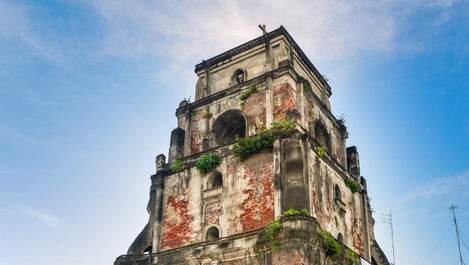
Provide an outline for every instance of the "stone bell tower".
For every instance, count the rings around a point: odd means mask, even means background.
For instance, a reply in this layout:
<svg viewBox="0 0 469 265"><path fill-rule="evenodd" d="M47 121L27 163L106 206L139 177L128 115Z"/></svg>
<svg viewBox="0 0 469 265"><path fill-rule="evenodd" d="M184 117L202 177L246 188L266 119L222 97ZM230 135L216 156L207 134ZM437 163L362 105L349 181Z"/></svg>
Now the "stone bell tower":
<svg viewBox="0 0 469 265"><path fill-rule="evenodd" d="M195 72L198 76L194 102L182 101L176 111L178 126L172 131L168 159L163 154L156 157L156 173L151 176L150 198L148 203L149 221L130 247L127 254L117 258L114 265L171 264L313 264L318 265L347 264L364 264L387 265L388 261L375 240L373 229L374 223L371 213L365 180L360 174L359 155L356 147L346 147L347 129L343 121L332 114L329 99L332 89L286 30L282 26L277 29L196 65Z"/></svg>

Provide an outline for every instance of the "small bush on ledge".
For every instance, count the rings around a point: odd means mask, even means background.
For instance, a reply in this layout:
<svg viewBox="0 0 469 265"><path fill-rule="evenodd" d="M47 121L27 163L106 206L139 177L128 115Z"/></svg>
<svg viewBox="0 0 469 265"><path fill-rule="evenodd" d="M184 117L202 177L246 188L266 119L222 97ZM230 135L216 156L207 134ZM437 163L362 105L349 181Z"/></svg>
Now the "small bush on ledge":
<svg viewBox="0 0 469 265"><path fill-rule="evenodd" d="M356 181L347 179L345 181L346 186L349 187L353 194L354 193L355 193L359 191L360 189L359 185Z"/></svg>
<svg viewBox="0 0 469 265"><path fill-rule="evenodd" d="M291 130L295 128L295 124L293 120L289 119L285 119L283 120L276 121L272 123L271 122L272 128L273 129L280 129L286 131Z"/></svg>
<svg viewBox="0 0 469 265"><path fill-rule="evenodd" d="M320 146L318 147L317 147L316 151L317 155L321 158L325 153L325 151L324 147Z"/></svg>
<svg viewBox="0 0 469 265"><path fill-rule="evenodd" d="M203 173L207 173L210 172L216 168L221 162L221 158L215 153L208 153L210 154L206 154L196 162L196 168L199 172Z"/></svg>
<svg viewBox="0 0 469 265"><path fill-rule="evenodd" d="M236 138L236 142L233 146L234 155L238 157L242 161L250 157L250 156L263 150L272 150L274 142L276 138L272 134L270 131L265 131L253 136L242 138Z"/></svg>
<svg viewBox="0 0 469 265"><path fill-rule="evenodd" d="M186 165L182 163L181 160L177 159L176 161L175 159L173 166L172 165L171 170L175 172L178 171L183 170L187 167L184 166Z"/></svg>
<svg viewBox="0 0 469 265"><path fill-rule="evenodd" d="M272 240L275 238L283 227L282 223L280 221L280 217L278 217L272 222L268 224L265 228L265 238Z"/></svg>
<svg viewBox="0 0 469 265"><path fill-rule="evenodd" d="M305 209L304 209L300 211L296 209L295 209L292 208L287 210L282 213L282 216L293 216L298 215L309 216L309 212Z"/></svg>
<svg viewBox="0 0 469 265"><path fill-rule="evenodd" d="M250 97L250 95L251 95L255 93L257 93L257 88L255 84L252 84L247 90L242 93L241 92L240 99L243 101L248 100L246 99Z"/></svg>
<svg viewBox="0 0 469 265"><path fill-rule="evenodd" d="M326 255L328 256L332 256L340 253L340 248L339 244L328 232L324 231L320 231L319 233L324 239L326 241L327 247Z"/></svg>

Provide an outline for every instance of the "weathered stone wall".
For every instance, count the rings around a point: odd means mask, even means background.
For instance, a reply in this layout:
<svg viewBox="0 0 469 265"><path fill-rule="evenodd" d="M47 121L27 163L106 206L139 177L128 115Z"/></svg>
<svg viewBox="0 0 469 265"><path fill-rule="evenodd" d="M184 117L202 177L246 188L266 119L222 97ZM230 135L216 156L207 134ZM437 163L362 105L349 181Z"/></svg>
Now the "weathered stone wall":
<svg viewBox="0 0 469 265"><path fill-rule="evenodd" d="M309 154L309 174L311 186L311 202L312 216L316 218L321 228L331 233L333 236L338 237L339 232L343 237L343 243L358 253L364 255L365 242L363 240L363 226L362 213L363 209L360 202L362 196L359 192L353 193L350 188L346 186L344 178L348 176L344 170L338 169L338 165L331 166L330 159L326 154L319 156L313 147ZM339 197L336 197L335 190L335 185L337 185L340 191Z"/></svg>
<svg viewBox="0 0 469 265"><path fill-rule="evenodd" d="M359 264L359 257L351 250L339 243L338 253L331 255L326 254L328 246L326 239L319 233L320 228L313 218L304 216L291 216L282 218L279 222L281 229L271 238L266 236L265 230L257 230L217 240L198 243L149 255L144 255L140 257L121 257L116 260L115 265L129 265L136 264L140 265L161 264L183 265L218 264L243 265L281 265L285 264L298 265L308 264L323 265L348 264Z"/></svg>
<svg viewBox="0 0 469 265"><path fill-rule="evenodd" d="M166 177L162 230L161 249L176 248L194 242L206 241L205 234L208 228L213 227L219 229L221 238L262 228L274 219L274 191L273 156L271 152L264 152L253 156L242 162L232 155L223 157L223 162L216 169L223 177L223 183L221 187L208 188L207 183L210 173L204 174L199 173L194 167L183 170Z"/></svg>
<svg viewBox="0 0 469 265"><path fill-rule="evenodd" d="M315 127L316 123L320 122L325 128L328 134L330 141L330 146L326 151L330 149L330 154L345 168L347 168L345 148L346 130L345 126L342 133L340 123L328 110L323 108L317 98L306 92L308 91L303 91L305 95L304 96L304 104L305 106L302 114L305 118L305 122L304 126L307 128L308 132L313 138L317 139L318 135L315 135Z"/></svg>
<svg viewBox="0 0 469 265"><path fill-rule="evenodd" d="M210 69L209 76L209 82L210 94L213 94L230 87L237 85L236 81L233 75L236 70L240 69L244 71L244 80L253 79L265 73L266 71L266 62L265 49L263 46L259 46L254 49L240 54L233 57L230 62L225 63L219 67L215 67ZM244 59L249 58L249 61Z"/></svg>
<svg viewBox="0 0 469 265"><path fill-rule="evenodd" d="M217 147L214 139L217 135L212 131L214 122L216 121L218 117L228 110L241 110L246 119L247 134L252 135L257 133L261 130L266 128L266 89L265 84L261 83L259 84L253 84L257 87L257 92L252 94L244 101L240 99L242 91L219 100L215 100L192 110L191 115L190 148L190 155L195 154L204 150L203 147L204 140L210 141L209 148Z"/></svg>

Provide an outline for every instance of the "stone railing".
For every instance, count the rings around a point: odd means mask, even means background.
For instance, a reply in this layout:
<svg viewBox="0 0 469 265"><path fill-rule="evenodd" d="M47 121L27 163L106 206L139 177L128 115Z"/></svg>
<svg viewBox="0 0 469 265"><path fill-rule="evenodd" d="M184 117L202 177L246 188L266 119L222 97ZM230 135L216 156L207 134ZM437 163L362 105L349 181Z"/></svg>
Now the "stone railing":
<svg viewBox="0 0 469 265"><path fill-rule="evenodd" d="M218 195L222 193L222 188L224 187L220 186L218 187L212 188L204 191L203 193L203 197L204 199L210 197Z"/></svg>

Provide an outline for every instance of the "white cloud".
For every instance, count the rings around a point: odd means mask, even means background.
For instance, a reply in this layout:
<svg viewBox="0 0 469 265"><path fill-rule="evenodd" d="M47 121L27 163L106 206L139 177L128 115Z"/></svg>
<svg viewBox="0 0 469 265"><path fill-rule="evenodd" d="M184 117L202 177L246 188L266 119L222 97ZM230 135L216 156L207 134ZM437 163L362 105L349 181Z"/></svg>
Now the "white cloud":
<svg viewBox="0 0 469 265"><path fill-rule="evenodd" d="M162 56L170 56L172 60L205 59L261 34L257 24L266 24L269 31L283 24L300 44L311 52L313 57L341 59L369 51L390 49L395 32L395 19L392 15L393 5L385 1L365 1L360 4L348 1L305 1L295 0L286 2L261 0L256 2L246 1L174 1L170 2L154 1L121 1L102 0L93 2L93 6L105 21L107 30L105 34L103 52L107 54L119 55L140 54L152 54Z"/></svg>
<svg viewBox="0 0 469 265"><path fill-rule="evenodd" d="M444 197L447 197L460 200L469 197L469 193L465 192L469 189L469 170L461 175L449 177L445 177L432 180L413 192L406 200L412 200L421 198L426 199L432 199Z"/></svg>
<svg viewBox="0 0 469 265"><path fill-rule="evenodd" d="M41 23L43 21L33 21L31 13L32 14L34 9L33 6L24 5L16 3L10 3L6 0L0 0L0 38L3 38L16 41L28 48L28 52L35 56L51 62L58 62L64 59L61 53L60 48L50 40L43 39L44 32L38 32L34 29L33 25Z"/></svg>
<svg viewBox="0 0 469 265"><path fill-rule="evenodd" d="M54 227L59 225L60 221L59 218L53 215L34 209L28 208L24 208L22 212L26 215L40 222L46 226L50 227Z"/></svg>

